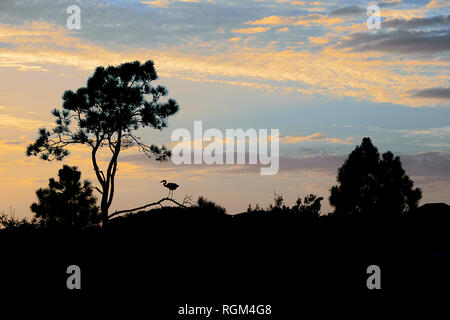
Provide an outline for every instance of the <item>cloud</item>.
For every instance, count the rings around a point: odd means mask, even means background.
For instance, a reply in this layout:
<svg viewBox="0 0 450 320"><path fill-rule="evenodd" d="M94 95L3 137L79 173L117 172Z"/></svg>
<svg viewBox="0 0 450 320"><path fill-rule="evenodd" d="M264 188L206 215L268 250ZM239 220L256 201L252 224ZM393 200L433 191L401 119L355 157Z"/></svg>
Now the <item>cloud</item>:
<svg viewBox="0 0 450 320"><path fill-rule="evenodd" d="M449 191L448 187L450 180L450 154L434 151L432 152L426 152L408 155L400 155L401 162L407 174L413 179L416 187L420 187L423 191L424 195L424 201L430 201L435 193L441 200ZM321 173L327 175L335 175L338 169L344 162L348 155L322 155L316 156L299 158L285 157L280 157L280 172L291 171L308 171ZM252 170L247 165L247 167L240 170Z"/></svg>
<svg viewBox="0 0 450 320"><path fill-rule="evenodd" d="M421 98L436 99L450 99L450 88L427 88L429 89L425 89L417 91L412 94L412 96Z"/></svg>
<svg viewBox="0 0 450 320"><path fill-rule="evenodd" d="M291 1L290 4L292 5L309 6L322 6L327 5L327 3L316 1L312 2L304 1ZM280 2L287 2L291 0L289 0L277 0Z"/></svg>
<svg viewBox="0 0 450 320"><path fill-rule="evenodd" d="M142 4L146 4L152 7L158 7L167 8L169 5L170 1L168 0L153 0L149 1L141 1Z"/></svg>
<svg viewBox="0 0 450 320"><path fill-rule="evenodd" d="M322 133L318 132L307 136L298 135L294 136L290 135L285 135L287 136L281 135L280 138L280 142L286 144L294 144L299 142L310 141L325 141L333 143L342 144L350 144L352 143L352 139L350 136L348 139L344 140L337 138L335 138L329 137Z"/></svg>
<svg viewBox="0 0 450 320"><path fill-rule="evenodd" d="M345 7L336 9L331 12L330 11L330 16L348 16L362 14L366 12L366 9L358 5L353 5L351 6Z"/></svg>
<svg viewBox="0 0 450 320"><path fill-rule="evenodd" d="M252 21L247 21L246 24L259 25L269 25L273 26L287 24L292 24L294 20L295 22L295 17L284 17L278 16L272 15L274 16L270 16L262 18L258 20Z"/></svg>
<svg viewBox="0 0 450 320"><path fill-rule="evenodd" d="M314 44L327 44L329 41L329 39L325 37L314 37L312 36L308 38L309 41Z"/></svg>
<svg viewBox="0 0 450 320"><path fill-rule="evenodd" d="M255 27L253 28L248 28L234 29L230 32L236 33L249 34L253 34L262 33L266 32L272 28L270 27Z"/></svg>
<svg viewBox="0 0 450 320"><path fill-rule="evenodd" d="M426 6L426 8L441 8L448 7L450 6L450 2L449 4L448 0L431 0Z"/></svg>
<svg viewBox="0 0 450 320"><path fill-rule="evenodd" d="M171 0L151 0L147 1L141 1L142 4L145 4L151 7L155 7L168 8L171 3L175 2L194 3L198 3L201 1L197 0L179 0L175 1Z"/></svg>
<svg viewBox="0 0 450 320"><path fill-rule="evenodd" d="M326 27L340 23L344 21L344 19L339 17L330 17L326 15L314 13L304 16L300 16L296 17L292 16L288 17L278 16L275 15L262 18L258 20L252 21L247 21L246 24L257 25L268 25L273 26L284 25L303 26L308 27L312 25L321 25Z"/></svg>
<svg viewBox="0 0 450 320"><path fill-rule="evenodd" d="M18 117L10 115L0 114L0 129L8 128L9 129L16 129L28 131L31 130L46 126L48 124L42 121L33 119Z"/></svg>
<svg viewBox="0 0 450 320"><path fill-rule="evenodd" d="M432 128L423 127L407 129L394 129L375 127L369 127L368 130L372 132L376 132L377 134L381 134L405 146L413 146L422 150L430 150L450 151L450 126L444 126L442 127L430 127ZM441 114L438 110L437 114Z"/></svg>
<svg viewBox="0 0 450 320"><path fill-rule="evenodd" d="M289 32L291 30L287 27L282 27L284 28L280 28L276 30L276 32L281 33Z"/></svg>
<svg viewBox="0 0 450 320"><path fill-rule="evenodd" d="M226 41L231 42L238 42L243 39L240 37L234 37L229 39Z"/></svg>
<svg viewBox="0 0 450 320"><path fill-rule="evenodd" d="M377 4L380 7L390 7L397 6L402 4L402 0L393 0L389 1L382 1Z"/></svg>
<svg viewBox="0 0 450 320"><path fill-rule="evenodd" d="M154 59L161 76L199 81L220 82L272 91L295 92L304 95L320 94L340 97L345 96L373 100L380 102L390 102L420 105L429 103L405 94L401 89L417 90L426 87L441 87L449 77L444 74L436 78L448 63L444 61L412 61L409 65L404 62L389 62L382 56L378 62L375 55L371 55L371 61L365 61L367 55L326 48L320 53L304 51L274 51L270 47L258 48L246 46L215 52L209 54L190 52L189 47L174 47L169 50L153 50L134 48L125 48L121 50L112 50L85 40L71 37L66 29L55 26L51 27L45 23L35 23L19 27L11 27L0 24L0 36L7 35L15 49L0 49L0 65L28 67L40 67L44 65L61 65L78 69L92 71L96 66L117 64L124 61ZM422 74L412 80L408 73L400 73L393 71L391 65L395 66L395 71L404 67L409 69L414 68L416 63L421 69L429 65L441 67L428 74ZM28 30L45 39L42 43L27 42L23 37L28 37ZM198 48L209 49L210 44L198 42ZM362 73L371 77L361 77ZM244 66L241 61L247 61Z"/></svg>
<svg viewBox="0 0 450 320"><path fill-rule="evenodd" d="M395 31L388 33L371 34L367 33L357 33L351 34L349 40L345 40L341 45L337 47L344 48L349 48L354 52L367 52L371 51L378 52L383 52L407 54L415 54L419 53L424 54L432 54L450 51L450 33L447 31L432 31L428 32L420 31Z"/></svg>
<svg viewBox="0 0 450 320"><path fill-rule="evenodd" d="M216 40L206 42L199 39L179 45L169 44L162 48L149 49L138 45L130 46L125 45L111 47L79 36L60 26L45 22L34 22L21 25L0 24L0 42L6 41L11 45L6 48L0 48L0 66L11 67L22 70L46 70L60 66L92 72L99 65L115 65L125 61L153 59L161 76L194 81L223 83L273 92L292 93L304 96L320 95L336 98L347 97L364 100L419 106L441 103L440 101L410 96L409 90L447 86L449 77L446 73L450 60L440 59L393 59L382 52L368 55L362 49L366 44L373 45L386 40L384 34L371 34L366 32L358 38L353 33L337 47L326 46L321 52L313 52L310 45L301 37L298 42L305 44L298 48L283 48L282 40L275 46L268 42L266 46L261 46L261 42L253 43L248 39L238 46L234 45L228 34L217 34L217 28L212 28ZM268 33L257 37L263 42L274 33ZM309 22L320 17L326 19L324 15L309 16ZM299 17L295 17L287 22L294 26ZM268 19L267 23L278 23L276 19ZM326 35L335 39L337 35Z"/></svg>
<svg viewBox="0 0 450 320"><path fill-rule="evenodd" d="M325 155L321 156L304 157L300 158L288 157L280 156L280 171L289 171L306 170L317 171L329 174L335 174L337 170L345 161L346 155Z"/></svg>
<svg viewBox="0 0 450 320"><path fill-rule="evenodd" d="M243 165L233 164L224 164L220 165L216 164L210 165L205 164L191 165L176 165L172 163L172 161L161 162L149 161L149 159L141 155L136 154L134 155L121 156L122 163L138 164L144 168L157 171L175 169L178 171L187 171L206 170L202 173L212 173L212 172L229 175L232 174L238 174L244 172L249 172L259 174L261 164L247 164ZM345 161L346 155L318 155L316 156L312 156L299 158L284 156L279 156L280 171L289 171L304 170L308 171L312 170L332 174L336 172L338 167ZM244 156L247 160L249 156L247 152Z"/></svg>
<svg viewBox="0 0 450 320"><path fill-rule="evenodd" d="M401 161L407 175L414 177L422 177L426 178L427 182L433 182L442 181L442 179L450 180L450 155L446 153L435 151L406 155L400 155ZM334 175L339 167L344 163L348 155L340 155L327 154L296 158L284 156L280 156L280 171L294 171L303 170L320 172ZM243 166L239 170L257 170L252 166Z"/></svg>
<svg viewBox="0 0 450 320"><path fill-rule="evenodd" d="M441 178L450 179L450 155L446 153L435 151L430 152L425 152L407 155L400 155L401 162L407 174L414 177L426 177L428 181L441 181ZM348 155L342 155L326 154L324 155L319 155L299 157L280 156L280 172L287 171L300 171L298 170L321 172L325 174L334 175L339 167L344 163ZM155 167L155 171L159 168L166 168L175 167L184 170L196 170L199 168L210 169L216 172L220 172L228 174L235 174L241 172L257 172L260 165L192 165L176 166L169 161L162 164L151 162L139 155L132 155L122 158L126 162L134 162Z"/></svg>
<svg viewBox="0 0 450 320"><path fill-rule="evenodd" d="M424 152L413 155L404 155L400 156L401 160L409 175L416 176L439 177L443 177L450 178L450 156L449 154L437 151L430 152Z"/></svg>
<svg viewBox="0 0 450 320"><path fill-rule="evenodd" d="M404 28L412 28L425 27L437 25L450 25L450 15L445 16L436 16L425 18L413 18L408 20L402 19L395 19L383 22L383 27Z"/></svg>

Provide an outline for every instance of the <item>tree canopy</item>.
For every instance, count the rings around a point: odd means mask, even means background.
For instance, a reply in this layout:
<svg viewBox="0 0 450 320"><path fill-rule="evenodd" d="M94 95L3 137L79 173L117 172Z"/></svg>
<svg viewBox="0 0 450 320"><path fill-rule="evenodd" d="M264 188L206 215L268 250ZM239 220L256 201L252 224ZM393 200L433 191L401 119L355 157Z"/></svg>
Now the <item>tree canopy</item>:
<svg viewBox="0 0 450 320"><path fill-rule="evenodd" d="M152 86L152 82L158 79L153 61L149 60L143 64L137 61L116 66L98 67L92 76L88 79L86 87L82 87L75 91L69 90L64 92L62 110L55 109L51 112L55 118L56 127L50 130L43 128L39 130L39 136L36 141L28 146L26 154L30 156L37 156L46 161L61 160L70 153L67 147L74 144L86 145L90 147L93 167L101 188L97 189L101 194L101 214L104 224L108 219L108 212L113 200L115 188L115 178L120 151L135 146L149 157L153 156L158 160L164 160L170 156L170 151L163 146L149 145L144 144L141 138L135 134L139 128L150 127L157 130L161 130L167 126L167 119L179 110L179 104L173 99L161 100L169 94L164 86ZM105 170L101 170L97 160L99 150L105 146L111 153L111 157Z"/></svg>
<svg viewBox="0 0 450 320"><path fill-rule="evenodd" d="M58 181L53 178L49 179L48 188L40 188L36 193L39 202L31 204L31 209L35 214L35 218L43 222L43 224L49 227L54 226L60 226L78 230L90 223L97 223L99 220L99 209L96 204L96 199L93 195L93 188L88 180L81 181L81 172L75 167L65 165L58 172Z"/></svg>
<svg viewBox="0 0 450 320"><path fill-rule="evenodd" d="M413 188L413 183L404 170L399 157L394 155L389 151L381 155L381 158L377 148L372 144L371 139L367 137L362 140L361 145L356 147L350 154L345 162L338 170L337 181L339 183L331 188L330 203L335 209L335 214L401 214L416 208L421 197L421 190L418 188Z"/></svg>

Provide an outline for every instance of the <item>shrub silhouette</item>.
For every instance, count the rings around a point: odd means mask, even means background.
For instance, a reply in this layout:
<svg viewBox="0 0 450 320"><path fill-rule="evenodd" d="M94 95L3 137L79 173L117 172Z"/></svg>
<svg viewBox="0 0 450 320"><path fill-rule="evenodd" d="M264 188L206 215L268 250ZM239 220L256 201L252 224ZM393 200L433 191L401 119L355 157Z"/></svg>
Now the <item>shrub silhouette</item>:
<svg viewBox="0 0 450 320"><path fill-rule="evenodd" d="M35 217L31 219L15 217L15 211L11 207L9 215L3 212L0 212L0 223L1 229L7 230L22 231L32 231L38 229L40 225L38 221Z"/></svg>
<svg viewBox="0 0 450 320"><path fill-rule="evenodd" d="M35 214L35 218L39 219L45 227L64 227L78 230L90 223L97 223L99 220L99 209L96 205L96 199L93 195L93 189L90 182L86 180L81 183L81 172L76 169L78 168L65 165L58 172L59 179L57 182L54 178L50 178L48 188L41 188L36 193L39 202L31 204L31 209Z"/></svg>
<svg viewBox="0 0 450 320"><path fill-rule="evenodd" d="M195 207L197 207L202 211L217 215L222 215L226 214L226 209L217 204L212 201L207 200L204 196L200 196L197 201L197 203Z"/></svg>
<svg viewBox="0 0 450 320"><path fill-rule="evenodd" d="M421 190L417 188L413 189L413 183L402 168L400 158L395 156L389 151L383 154L381 158L376 147L372 144L371 139L367 137L362 140L361 145L356 147L350 154L344 164L338 170L337 180L339 184L331 187L330 204L335 207L335 214L375 214L380 215L401 214L416 208L421 197Z"/></svg>
<svg viewBox="0 0 450 320"><path fill-rule="evenodd" d="M270 204L268 208L267 209L268 212L273 212L273 213L277 212L278 213L282 213L280 212L286 213L290 211L290 208L284 204L284 199L282 195L274 193L274 204Z"/></svg>
<svg viewBox="0 0 450 320"><path fill-rule="evenodd" d="M318 218L320 215L322 197L312 194L305 196L302 204L302 199L298 197L294 206L290 207L284 204L284 200L283 196L275 193L274 196L274 203L269 205L269 207L265 210L261 209L257 203L256 207L253 209L250 204L246 213L253 213L278 214L282 214L297 215L303 218Z"/></svg>
<svg viewBox="0 0 450 320"><path fill-rule="evenodd" d="M300 214L304 217L312 218L316 218L320 216L321 204L322 199L323 201L323 197L318 197L313 194L308 195L310 196L304 196L303 205L300 197L296 200L296 204L291 208L292 213Z"/></svg>
<svg viewBox="0 0 450 320"><path fill-rule="evenodd" d="M171 153L164 146L160 148L155 145L147 145L141 142L141 138L134 133L141 127L151 127L160 131L167 126L167 119L178 111L179 106L175 100L159 101L169 93L166 88L162 86L153 87L150 83L158 78L153 61L149 60L143 64L138 61L105 68L99 66L88 80L86 87L81 87L75 92L70 90L63 93L63 110L54 109L52 112L57 126L50 131L44 128L39 130L39 136L36 141L27 147L27 156L39 156L44 160L61 160L70 153L66 148L73 144L80 144L88 146L91 150L91 157L94 171L101 187L101 205L100 203L102 222L106 223L108 219L108 212L113 200L115 189L115 179L119 154L123 150L136 146L149 157L154 155L157 160L165 160ZM105 171L100 170L97 160L99 150L104 147L112 153Z"/></svg>

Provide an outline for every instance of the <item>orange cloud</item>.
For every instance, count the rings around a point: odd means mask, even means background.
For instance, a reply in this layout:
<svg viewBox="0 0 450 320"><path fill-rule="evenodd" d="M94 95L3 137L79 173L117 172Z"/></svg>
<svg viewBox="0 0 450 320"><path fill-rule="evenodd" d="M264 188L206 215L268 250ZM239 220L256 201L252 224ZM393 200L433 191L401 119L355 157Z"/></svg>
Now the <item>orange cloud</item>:
<svg viewBox="0 0 450 320"><path fill-rule="evenodd" d="M42 121L29 118L27 118L19 117L7 114L0 114L0 129L2 129L6 128L10 129L27 130L25 131L33 130L48 125L48 124Z"/></svg>
<svg viewBox="0 0 450 320"><path fill-rule="evenodd" d="M153 0L149 1L141 1L142 4L146 4L152 7L160 7L167 8L169 5L170 1L168 0Z"/></svg>
<svg viewBox="0 0 450 320"><path fill-rule="evenodd" d="M293 136L289 135L280 137L280 142L286 144L294 144L299 142L312 141L325 141L338 144L351 144L352 140L350 136L348 139L344 140L337 138L328 137L324 134L319 132L306 136L297 135L299 136Z"/></svg>
<svg viewBox="0 0 450 320"><path fill-rule="evenodd" d="M273 16L265 17L261 19L253 21L247 21L246 24L257 25L268 25L272 26L281 25L289 25L300 26L300 25L308 27L313 24L328 26L334 25L346 21L340 17L330 17L327 15L325 15L314 13L306 16L293 17L289 17Z"/></svg>
<svg viewBox="0 0 450 320"><path fill-rule="evenodd" d="M317 44L327 44L329 41L329 39L324 37L314 37L312 36L307 39L312 43Z"/></svg>
<svg viewBox="0 0 450 320"><path fill-rule="evenodd" d="M288 17L272 16L268 16L270 17L265 17L261 19L254 21L250 21L246 22L246 24L259 25L270 25L272 26L286 24L291 24L295 21L295 17Z"/></svg>
<svg viewBox="0 0 450 320"><path fill-rule="evenodd" d="M439 8L450 7L450 3L446 0L431 0L426 6L426 8Z"/></svg>
<svg viewBox="0 0 450 320"><path fill-rule="evenodd" d="M317 6L326 5L326 3L316 1L314 2L298 1L292 1L291 4L294 5L308 5Z"/></svg>
<svg viewBox="0 0 450 320"><path fill-rule="evenodd" d="M394 59L383 53L356 53L329 47L324 48L321 52L308 52L303 45L301 51L286 50L281 51L270 46L260 48L248 46L248 42L231 48L221 47L221 43L217 41L199 43L162 50L127 48L120 50L112 50L78 38L71 37L64 28L44 23L35 23L17 27L0 24L0 43L5 36L12 45L6 48L0 48L0 66L7 66L17 68L38 68L54 66L62 66L91 71L98 65L111 65L133 60L154 60L161 76L198 81L219 82L271 91L288 92L296 92L302 95L326 95L336 97L349 97L379 102L396 103L411 106L428 106L434 102L418 97L411 97L409 92L423 88L442 87L447 86L450 79L447 71L450 61L414 58L414 60ZM215 53L207 55L196 53L195 48L207 48L216 49ZM46 40L27 43L28 31Z"/></svg>
<svg viewBox="0 0 450 320"><path fill-rule="evenodd" d="M266 32L272 28L270 27L255 27L253 28L248 28L234 29L230 32L236 33L249 34L253 34L262 33Z"/></svg>
<svg viewBox="0 0 450 320"><path fill-rule="evenodd" d="M291 30L287 27L284 27L279 29L275 32L283 33L288 32Z"/></svg>

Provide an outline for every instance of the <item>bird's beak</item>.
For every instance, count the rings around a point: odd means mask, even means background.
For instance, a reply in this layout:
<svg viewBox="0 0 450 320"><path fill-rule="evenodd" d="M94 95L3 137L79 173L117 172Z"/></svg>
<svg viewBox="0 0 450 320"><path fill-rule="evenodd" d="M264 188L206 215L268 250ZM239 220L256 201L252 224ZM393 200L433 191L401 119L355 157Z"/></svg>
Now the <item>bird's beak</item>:
<svg viewBox="0 0 450 320"><path fill-rule="evenodd" d="M161 181L159 182L161 183L165 181L163 180Z"/></svg>

